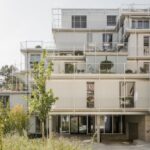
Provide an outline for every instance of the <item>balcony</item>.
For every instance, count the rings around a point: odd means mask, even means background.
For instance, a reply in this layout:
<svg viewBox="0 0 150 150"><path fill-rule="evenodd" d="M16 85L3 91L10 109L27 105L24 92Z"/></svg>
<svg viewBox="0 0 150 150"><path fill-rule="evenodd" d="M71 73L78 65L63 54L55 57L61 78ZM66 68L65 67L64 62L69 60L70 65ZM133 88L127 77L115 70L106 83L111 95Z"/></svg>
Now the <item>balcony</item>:
<svg viewBox="0 0 150 150"><path fill-rule="evenodd" d="M148 4L149 5L143 4L126 4L122 5L120 12L121 10L121 14L129 14L144 15L149 15L150 13L150 5Z"/></svg>
<svg viewBox="0 0 150 150"><path fill-rule="evenodd" d="M42 51L44 49L56 49L56 47L54 43L49 41L48 42L40 41L23 41L21 42L20 43L20 47L21 51L27 51L25 50L36 51Z"/></svg>
<svg viewBox="0 0 150 150"><path fill-rule="evenodd" d="M136 62L132 62L116 63L111 60L107 59L108 60L101 61L100 63L76 62L65 62L57 63L57 65L54 65L53 68L53 74L57 75L63 75L68 74L69 76L72 75L89 75L100 74L104 75L107 74L111 75L115 74L119 74L121 75L126 74L126 76L133 76L137 74L141 75L141 77L145 75L148 77L148 76L150 72L150 63L146 63L140 62L138 65Z"/></svg>
<svg viewBox="0 0 150 150"><path fill-rule="evenodd" d="M64 48L64 45L61 46L61 44L59 47L55 45L55 44L51 42L37 41L22 41L24 42L20 42L20 48L22 52L30 51L31 52L42 52L44 49L47 50L48 53L50 53L50 56L83 56L85 53L90 52L107 52L122 53L127 52L127 49L128 43L124 42L121 43L117 42L100 42L102 41L96 42L85 42L77 44L73 44L69 45L69 43L66 43Z"/></svg>

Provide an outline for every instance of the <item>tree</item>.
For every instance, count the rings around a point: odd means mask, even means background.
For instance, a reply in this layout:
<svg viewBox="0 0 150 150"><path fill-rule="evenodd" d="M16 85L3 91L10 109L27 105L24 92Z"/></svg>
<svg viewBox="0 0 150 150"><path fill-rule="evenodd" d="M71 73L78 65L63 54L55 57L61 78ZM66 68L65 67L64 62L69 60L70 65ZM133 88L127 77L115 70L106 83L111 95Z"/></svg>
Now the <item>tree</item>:
<svg viewBox="0 0 150 150"><path fill-rule="evenodd" d="M107 55L105 60L101 62L100 66L100 70L103 70L107 73L114 65L111 61L107 60Z"/></svg>
<svg viewBox="0 0 150 150"><path fill-rule="evenodd" d="M46 119L48 116L49 111L50 111L52 106L58 98L54 96L53 91L52 89L46 90L46 82L48 78L49 80L52 72L52 64L51 62L47 64L46 63L46 54L47 56L46 50L44 50L42 56L41 60L38 64L34 64L33 72L33 80L35 87L32 91L31 96L32 97L28 98L29 100L29 109L30 113L37 113L39 117L42 127L42 137L44 140L45 136L45 123Z"/></svg>
<svg viewBox="0 0 150 150"><path fill-rule="evenodd" d="M2 79L1 84L0 82L0 87L5 89L12 90L23 90L25 87L25 83L15 76L12 74L18 70L15 66L11 65L10 66L6 65L4 66L2 66L0 70L0 75Z"/></svg>

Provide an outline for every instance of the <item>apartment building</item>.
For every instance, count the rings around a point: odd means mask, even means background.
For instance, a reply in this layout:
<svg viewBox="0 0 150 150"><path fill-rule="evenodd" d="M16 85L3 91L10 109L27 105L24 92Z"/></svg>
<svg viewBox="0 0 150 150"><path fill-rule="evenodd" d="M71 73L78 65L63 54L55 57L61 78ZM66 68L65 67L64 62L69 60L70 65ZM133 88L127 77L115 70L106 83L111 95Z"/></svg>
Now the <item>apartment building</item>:
<svg viewBox="0 0 150 150"><path fill-rule="evenodd" d="M55 95L60 98L55 104L49 114L50 118L47 122L47 127L50 132L55 132L61 134L75 134L96 135L98 141L105 139L139 139L147 141L150 141L150 80L150 10L147 5L143 8L138 8L137 6L117 9L52 9L52 15L53 19L52 26L52 31L54 40L54 44L46 42L27 41L21 43L21 52L24 56L25 60L25 69L15 75L19 76L27 85L27 94L31 93L33 80L30 71L32 70L34 62L39 62L40 60L43 49L46 49L48 53L47 61L53 61L53 71L51 79L47 81L46 86L47 89L52 88ZM29 132L31 134L40 134L40 127L37 115L31 118L31 128Z"/></svg>

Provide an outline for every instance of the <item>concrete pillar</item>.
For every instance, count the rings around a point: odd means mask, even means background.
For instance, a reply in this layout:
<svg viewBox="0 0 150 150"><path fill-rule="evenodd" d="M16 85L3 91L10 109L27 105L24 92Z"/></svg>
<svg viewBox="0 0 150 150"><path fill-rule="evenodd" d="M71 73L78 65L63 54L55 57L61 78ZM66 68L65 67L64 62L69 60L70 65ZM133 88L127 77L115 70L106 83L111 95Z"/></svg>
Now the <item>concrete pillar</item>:
<svg viewBox="0 0 150 150"><path fill-rule="evenodd" d="M52 137L52 116L50 114L48 118L49 120L49 138Z"/></svg>
<svg viewBox="0 0 150 150"><path fill-rule="evenodd" d="M145 116L145 141L150 142L150 115L146 115L148 116Z"/></svg>
<svg viewBox="0 0 150 150"><path fill-rule="evenodd" d="M101 138L100 133L100 115L97 115L96 118L96 124L97 138L97 143L99 143L101 141L100 136Z"/></svg>

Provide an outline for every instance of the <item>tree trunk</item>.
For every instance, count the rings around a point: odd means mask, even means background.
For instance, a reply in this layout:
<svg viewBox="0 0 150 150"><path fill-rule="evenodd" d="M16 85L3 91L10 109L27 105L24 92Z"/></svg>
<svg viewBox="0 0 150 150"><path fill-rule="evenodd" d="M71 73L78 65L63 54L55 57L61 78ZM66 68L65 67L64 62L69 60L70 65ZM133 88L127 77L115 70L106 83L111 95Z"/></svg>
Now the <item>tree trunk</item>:
<svg viewBox="0 0 150 150"><path fill-rule="evenodd" d="M45 130L44 121L42 121L42 136L43 142L45 139Z"/></svg>

